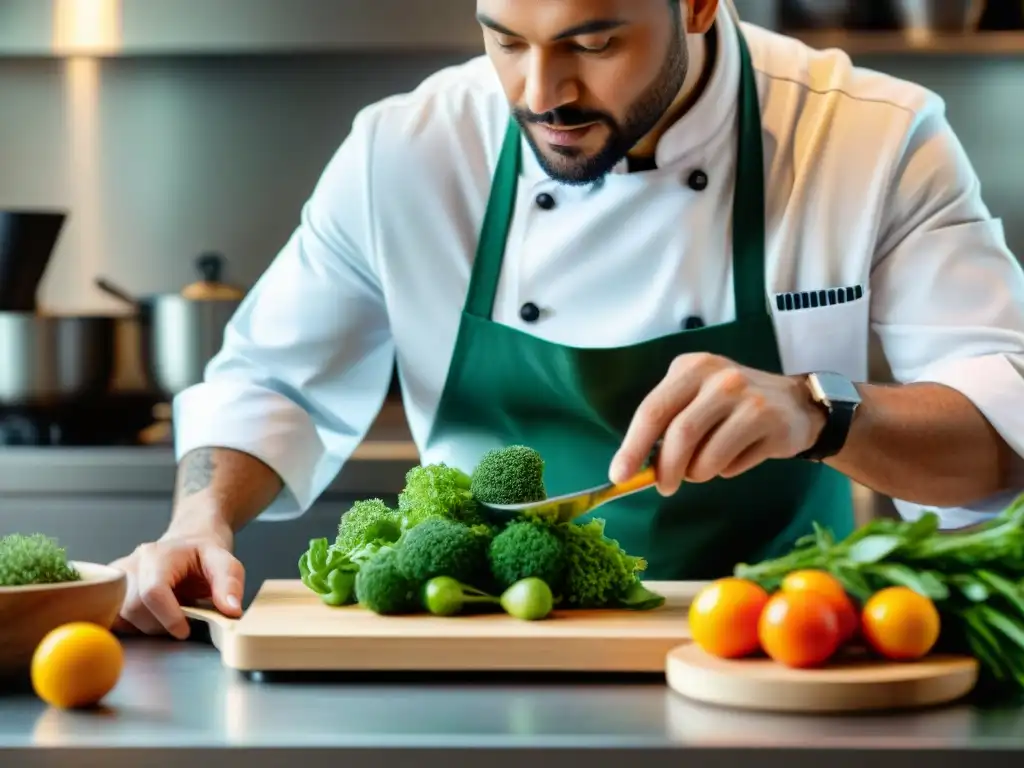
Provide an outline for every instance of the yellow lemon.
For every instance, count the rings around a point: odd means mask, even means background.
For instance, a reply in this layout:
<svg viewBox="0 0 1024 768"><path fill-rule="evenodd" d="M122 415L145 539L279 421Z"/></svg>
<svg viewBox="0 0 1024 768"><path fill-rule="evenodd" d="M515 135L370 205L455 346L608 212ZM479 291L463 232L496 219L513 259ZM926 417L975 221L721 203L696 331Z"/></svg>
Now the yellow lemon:
<svg viewBox="0 0 1024 768"><path fill-rule="evenodd" d="M97 704L117 685L123 668L124 658L122 645L111 632L95 624L84 622L74 622L56 628L47 634L36 648L31 665L31 681L36 694L47 703L58 708L81 708Z"/></svg>

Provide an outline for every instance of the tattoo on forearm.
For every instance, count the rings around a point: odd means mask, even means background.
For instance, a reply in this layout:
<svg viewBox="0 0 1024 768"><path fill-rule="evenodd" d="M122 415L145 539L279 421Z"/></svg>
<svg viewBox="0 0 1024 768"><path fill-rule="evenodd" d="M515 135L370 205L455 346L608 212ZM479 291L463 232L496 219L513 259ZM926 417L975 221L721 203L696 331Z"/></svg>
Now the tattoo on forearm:
<svg viewBox="0 0 1024 768"><path fill-rule="evenodd" d="M199 449L187 458L182 468L181 492L183 497L189 496L209 487L212 481L215 468L213 449Z"/></svg>

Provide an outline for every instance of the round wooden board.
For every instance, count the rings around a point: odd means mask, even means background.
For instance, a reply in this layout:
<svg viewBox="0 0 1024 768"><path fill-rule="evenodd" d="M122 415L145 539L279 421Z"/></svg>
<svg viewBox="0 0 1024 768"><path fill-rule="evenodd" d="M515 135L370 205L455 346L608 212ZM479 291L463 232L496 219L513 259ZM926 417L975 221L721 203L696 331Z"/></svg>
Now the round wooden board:
<svg viewBox="0 0 1024 768"><path fill-rule="evenodd" d="M900 709L926 707L952 702L968 694L978 682L979 666L975 658L937 655L915 662L889 662L866 658L839 659L822 668L802 670L788 668L766 658L726 660L711 656L693 642L670 650L666 660L667 685L680 694L695 701L722 706L766 711L818 713Z"/></svg>

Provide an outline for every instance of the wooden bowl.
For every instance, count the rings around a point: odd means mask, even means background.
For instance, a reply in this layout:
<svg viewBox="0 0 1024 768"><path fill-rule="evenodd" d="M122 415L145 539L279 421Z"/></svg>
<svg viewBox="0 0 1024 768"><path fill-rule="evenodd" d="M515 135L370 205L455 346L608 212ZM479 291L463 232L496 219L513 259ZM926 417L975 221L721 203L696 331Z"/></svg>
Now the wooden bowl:
<svg viewBox="0 0 1024 768"><path fill-rule="evenodd" d="M29 669L35 649L48 632L62 625L73 622L90 622L110 630L118 614L126 593L127 586L126 575L121 571L105 565L71 561L81 576L80 581L17 587L0 587L0 676L21 675Z"/></svg>

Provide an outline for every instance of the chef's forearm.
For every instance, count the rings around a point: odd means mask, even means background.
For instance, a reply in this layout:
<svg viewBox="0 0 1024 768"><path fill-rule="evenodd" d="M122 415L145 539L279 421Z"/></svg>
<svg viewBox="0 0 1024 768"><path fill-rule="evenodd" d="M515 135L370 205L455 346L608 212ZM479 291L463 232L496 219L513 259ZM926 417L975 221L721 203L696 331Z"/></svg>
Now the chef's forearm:
<svg viewBox="0 0 1024 768"><path fill-rule="evenodd" d="M280 492L283 484L279 476L263 462L243 452L221 448L201 448L192 451L183 458L178 468L172 517L170 531L175 534L192 535L214 535L230 546L235 534L268 507Z"/></svg>
<svg viewBox="0 0 1024 768"><path fill-rule="evenodd" d="M862 403L856 414L844 449L826 463L867 487L891 497L927 506L944 507L965 506L1005 489L1013 452L979 410L961 393L939 384L914 384L901 386L859 385Z"/></svg>

